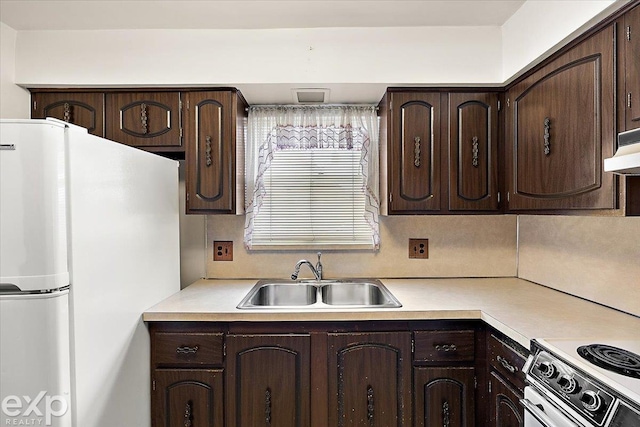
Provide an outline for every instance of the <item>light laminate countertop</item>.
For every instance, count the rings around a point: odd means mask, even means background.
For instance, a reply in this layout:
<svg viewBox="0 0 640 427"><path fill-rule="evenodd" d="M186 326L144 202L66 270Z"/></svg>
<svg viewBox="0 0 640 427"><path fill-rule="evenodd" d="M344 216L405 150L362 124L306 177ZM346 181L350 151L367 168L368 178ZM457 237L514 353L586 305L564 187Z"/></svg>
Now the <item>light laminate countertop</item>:
<svg viewBox="0 0 640 427"><path fill-rule="evenodd" d="M237 305L257 280L202 279L147 310L143 315L143 320L148 322L163 321L257 322L399 320L426 320L481 319L528 348L532 338L590 340L638 340L640 336L640 318L518 278L449 278L445 279L380 279L403 305L399 308L375 309L320 308L316 309L236 309Z"/></svg>

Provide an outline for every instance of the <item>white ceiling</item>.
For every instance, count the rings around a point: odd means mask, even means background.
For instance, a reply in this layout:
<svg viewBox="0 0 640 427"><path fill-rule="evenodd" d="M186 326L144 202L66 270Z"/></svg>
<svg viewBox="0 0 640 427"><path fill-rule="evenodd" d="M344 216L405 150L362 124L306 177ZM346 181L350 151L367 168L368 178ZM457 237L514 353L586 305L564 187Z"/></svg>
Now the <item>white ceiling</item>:
<svg viewBox="0 0 640 427"><path fill-rule="evenodd" d="M82 1L34 0L22 0L18 1L0 0L0 20L16 30L165 29L252 29L285 28L453 26L500 26L515 13L526 0L394 0L293 0L283 1L261 0L240 1L140 0L111 1L93 0Z"/></svg>

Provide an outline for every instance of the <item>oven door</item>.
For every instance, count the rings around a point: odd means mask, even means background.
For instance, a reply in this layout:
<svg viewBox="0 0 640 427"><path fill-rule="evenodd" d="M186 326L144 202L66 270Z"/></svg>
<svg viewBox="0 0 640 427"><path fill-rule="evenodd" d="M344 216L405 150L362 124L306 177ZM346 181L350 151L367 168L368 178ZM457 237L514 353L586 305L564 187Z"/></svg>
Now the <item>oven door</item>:
<svg viewBox="0 0 640 427"><path fill-rule="evenodd" d="M528 385L525 389L525 395L521 402L524 407L525 413L524 427L587 427L578 423L563 413L537 391Z"/></svg>

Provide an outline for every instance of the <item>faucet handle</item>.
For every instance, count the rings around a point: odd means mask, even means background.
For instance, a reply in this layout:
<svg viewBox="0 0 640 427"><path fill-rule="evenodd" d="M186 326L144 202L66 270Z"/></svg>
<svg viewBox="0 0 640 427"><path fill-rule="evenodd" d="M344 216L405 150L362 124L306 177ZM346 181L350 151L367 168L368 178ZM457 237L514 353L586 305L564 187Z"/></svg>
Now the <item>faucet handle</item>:
<svg viewBox="0 0 640 427"><path fill-rule="evenodd" d="M317 262L316 267L315 266L318 276L318 280L322 280L323 278L323 267L321 261L321 257L322 253L321 252L317 252L317 256L318 258Z"/></svg>

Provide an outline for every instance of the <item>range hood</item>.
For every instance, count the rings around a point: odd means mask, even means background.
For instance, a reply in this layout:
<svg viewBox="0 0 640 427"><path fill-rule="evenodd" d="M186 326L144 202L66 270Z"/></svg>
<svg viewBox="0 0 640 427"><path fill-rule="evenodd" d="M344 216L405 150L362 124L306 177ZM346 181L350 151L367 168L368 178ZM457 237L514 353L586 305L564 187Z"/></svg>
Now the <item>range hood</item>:
<svg viewBox="0 0 640 427"><path fill-rule="evenodd" d="M604 171L622 175L640 175L640 128L618 133L618 149L613 157L604 160Z"/></svg>

